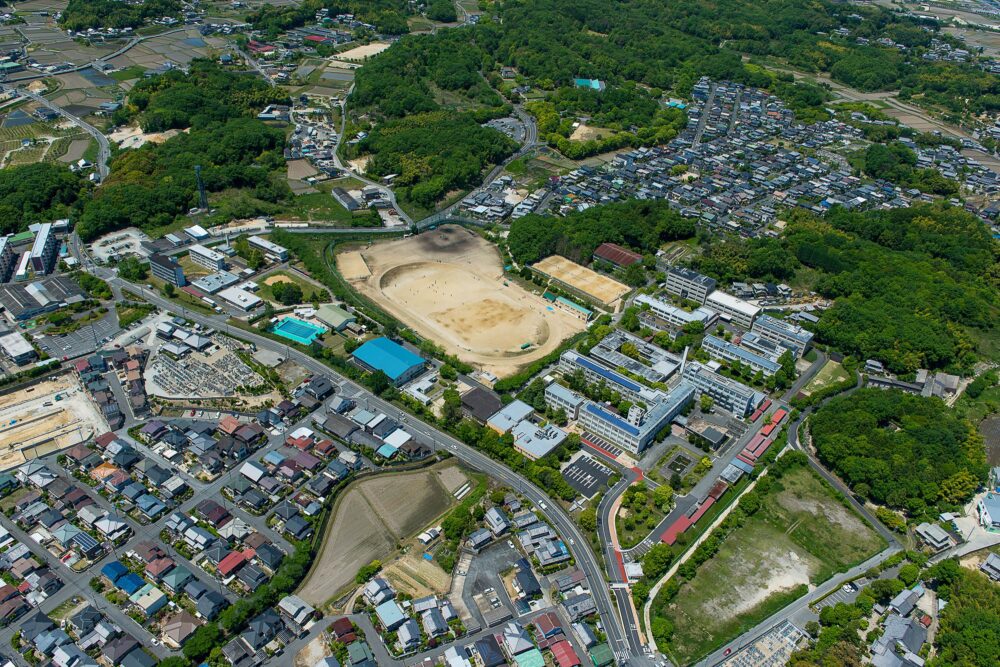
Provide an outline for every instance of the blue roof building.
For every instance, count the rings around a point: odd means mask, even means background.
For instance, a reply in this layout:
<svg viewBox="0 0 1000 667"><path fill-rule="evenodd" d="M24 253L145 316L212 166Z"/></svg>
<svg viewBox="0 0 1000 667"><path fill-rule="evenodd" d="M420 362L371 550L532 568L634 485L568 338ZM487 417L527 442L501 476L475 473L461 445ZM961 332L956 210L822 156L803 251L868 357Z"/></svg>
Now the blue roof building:
<svg viewBox="0 0 1000 667"><path fill-rule="evenodd" d="M140 576L134 573L129 573L116 581L115 585L130 596L147 584Z"/></svg>
<svg viewBox="0 0 1000 667"><path fill-rule="evenodd" d="M425 359L411 352L404 347L384 337L380 337L366 342L353 352L353 356L358 364L368 371L383 371L396 386L401 385L418 376L424 369L427 363Z"/></svg>
<svg viewBox="0 0 1000 667"><path fill-rule="evenodd" d="M127 567L119 561L115 560L105 565L101 570L102 575L106 577L111 583L116 583L118 579L126 575L129 571Z"/></svg>

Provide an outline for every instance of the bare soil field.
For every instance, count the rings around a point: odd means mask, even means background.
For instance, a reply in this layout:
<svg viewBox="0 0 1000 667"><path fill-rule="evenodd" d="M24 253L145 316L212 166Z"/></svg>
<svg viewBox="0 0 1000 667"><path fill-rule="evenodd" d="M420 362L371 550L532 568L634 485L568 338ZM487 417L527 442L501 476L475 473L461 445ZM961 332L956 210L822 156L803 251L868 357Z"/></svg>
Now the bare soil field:
<svg viewBox="0 0 1000 667"><path fill-rule="evenodd" d="M553 255L536 263L533 268L591 297L595 300L606 305L611 305L630 291L629 287L559 255Z"/></svg>
<svg viewBox="0 0 1000 667"><path fill-rule="evenodd" d="M72 141L69 146L66 153L59 158L59 161L67 163L72 163L76 162L82 158L90 142L90 139L78 139Z"/></svg>
<svg viewBox="0 0 1000 667"><path fill-rule="evenodd" d="M376 55L389 48L390 43L386 42L375 42L368 44L359 46L338 54L331 61L341 60L346 61L362 61L368 58Z"/></svg>
<svg viewBox="0 0 1000 667"><path fill-rule="evenodd" d="M8 469L37 456L42 456L74 445L108 429L107 424L73 375L65 374L55 379L0 396L0 469ZM58 401L54 400L57 393L62 398Z"/></svg>
<svg viewBox="0 0 1000 667"><path fill-rule="evenodd" d="M301 180L315 175L319 172L307 161L309 160L292 160L287 163L287 178Z"/></svg>
<svg viewBox="0 0 1000 667"><path fill-rule="evenodd" d="M545 300L512 283L505 283L500 258L495 248L475 233L458 226L447 225L430 232L408 238L377 244L367 249L338 255L338 269L354 287L421 334L440 344L463 360L503 377L515 373L520 367L546 355L558 347L561 341L585 328L584 322L563 311L551 308ZM531 343L530 349L521 350L523 343Z"/></svg>
<svg viewBox="0 0 1000 667"><path fill-rule="evenodd" d="M614 133L610 129L590 126L584 123L580 123L569 137L573 141L587 141L593 139L600 139Z"/></svg>
<svg viewBox="0 0 1000 667"><path fill-rule="evenodd" d="M421 553L412 550L384 569L381 574L389 580L397 591L404 592L416 598L434 594L445 594L450 590L451 578L441 567L423 558Z"/></svg>
<svg viewBox="0 0 1000 667"><path fill-rule="evenodd" d="M455 466L454 461L445 463L415 472L390 473L362 480L351 486L337 502L318 559L297 593L307 602L318 607L327 603L353 584L358 569L373 560L385 558L394 552L398 543L421 530L457 502L440 479L440 471ZM398 569L401 576L410 579L413 586L426 585L429 589L433 581L423 568L405 562Z"/></svg>
<svg viewBox="0 0 1000 667"><path fill-rule="evenodd" d="M129 127L120 129L109 135L109 139L119 144L120 148L138 148L147 143L162 143L166 141L170 138L180 133L180 130L173 129L163 132L149 133L145 133L138 127Z"/></svg>

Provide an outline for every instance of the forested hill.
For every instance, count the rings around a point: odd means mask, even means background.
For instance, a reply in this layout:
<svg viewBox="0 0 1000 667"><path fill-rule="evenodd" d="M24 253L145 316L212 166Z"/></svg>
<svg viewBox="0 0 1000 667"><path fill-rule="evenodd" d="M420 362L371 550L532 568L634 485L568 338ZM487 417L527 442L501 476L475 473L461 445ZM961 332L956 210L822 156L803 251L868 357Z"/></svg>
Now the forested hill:
<svg viewBox="0 0 1000 667"><path fill-rule="evenodd" d="M115 29L142 27L148 20L166 17L176 17L180 12L183 4L178 0L144 0L138 3L124 2L120 0L69 0L59 19L60 24L65 30L80 31L90 29L116 28Z"/></svg>
<svg viewBox="0 0 1000 667"><path fill-rule="evenodd" d="M194 60L188 73L172 72L138 83L128 96L126 107L117 113L115 123L138 122L145 130L186 129L167 141L117 153L111 162L111 175L82 206L76 229L84 240L133 224L149 231L168 226L197 203L194 167L200 164L205 187L210 193L229 191L243 203L242 215L254 215L266 212L268 206L291 198L290 189L277 172L284 170L284 131L256 120L256 112L266 103L288 101L286 93L269 86L256 75L227 72L210 60Z"/></svg>
<svg viewBox="0 0 1000 667"><path fill-rule="evenodd" d="M406 0L303 0L302 2L280 6L264 3L247 17L248 22L257 30L264 32L270 38L276 37L282 32L314 21L316 13L321 9L327 9L332 17L341 14L353 14L358 20L373 25L381 34L403 34L409 31L406 18L412 11L411 4Z"/></svg>

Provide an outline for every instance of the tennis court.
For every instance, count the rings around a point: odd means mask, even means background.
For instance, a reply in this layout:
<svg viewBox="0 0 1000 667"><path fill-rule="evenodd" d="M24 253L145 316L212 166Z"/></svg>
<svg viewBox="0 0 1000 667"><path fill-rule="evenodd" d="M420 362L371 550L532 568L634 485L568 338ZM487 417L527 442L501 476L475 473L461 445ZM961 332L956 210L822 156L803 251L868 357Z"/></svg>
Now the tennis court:
<svg viewBox="0 0 1000 667"><path fill-rule="evenodd" d="M323 335L327 331L324 327L297 319L292 317L286 317L273 327L272 331L276 334L303 345L309 345L316 339Z"/></svg>

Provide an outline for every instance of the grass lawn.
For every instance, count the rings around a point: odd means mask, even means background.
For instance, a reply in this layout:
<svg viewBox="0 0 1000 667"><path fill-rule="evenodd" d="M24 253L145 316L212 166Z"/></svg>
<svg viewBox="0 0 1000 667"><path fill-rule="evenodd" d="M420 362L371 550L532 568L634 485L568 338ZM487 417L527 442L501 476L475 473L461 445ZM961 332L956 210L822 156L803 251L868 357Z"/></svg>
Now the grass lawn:
<svg viewBox="0 0 1000 667"><path fill-rule="evenodd" d="M137 65L133 65L112 73L108 76L116 81L121 82L142 78L147 68Z"/></svg>
<svg viewBox="0 0 1000 667"><path fill-rule="evenodd" d="M203 276L209 275L214 272L191 259L189 255L186 254L178 258L178 263L183 269L185 275L189 282Z"/></svg>
<svg viewBox="0 0 1000 667"><path fill-rule="evenodd" d="M884 541L870 526L837 498L834 491L808 467L792 468L777 481L763 498L762 507L724 540L718 552L698 569L693 579L682 585L676 596L664 606L662 601L654 602L654 614L667 617L675 628L669 650L679 664L688 664L724 644L807 592L809 584L817 584L869 557L884 547Z"/></svg>
<svg viewBox="0 0 1000 667"><path fill-rule="evenodd" d="M803 388L802 393L809 395L832 385L845 381L849 378L849 374L840 363L828 360L813 379Z"/></svg>
<svg viewBox="0 0 1000 667"><path fill-rule="evenodd" d="M282 216L289 219L313 222L328 222L341 223L345 226L350 226L353 214L343 207L331 194L321 192L297 195Z"/></svg>
<svg viewBox="0 0 1000 667"><path fill-rule="evenodd" d="M315 292L320 292L323 296L321 302L329 301L329 293L326 289L315 284L293 273L285 271L276 271L258 280L260 287L258 294L261 298L277 303L278 302L273 293L273 285L279 283L293 283L299 286L302 291L304 300L308 300L311 294Z"/></svg>

